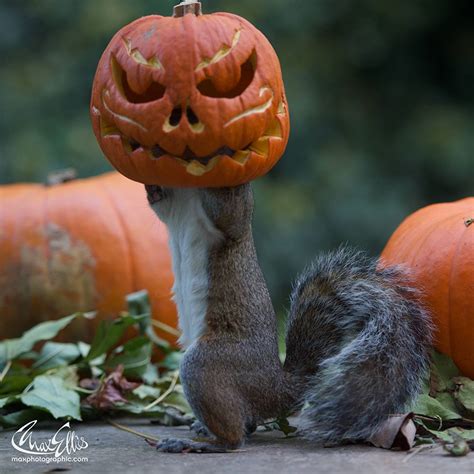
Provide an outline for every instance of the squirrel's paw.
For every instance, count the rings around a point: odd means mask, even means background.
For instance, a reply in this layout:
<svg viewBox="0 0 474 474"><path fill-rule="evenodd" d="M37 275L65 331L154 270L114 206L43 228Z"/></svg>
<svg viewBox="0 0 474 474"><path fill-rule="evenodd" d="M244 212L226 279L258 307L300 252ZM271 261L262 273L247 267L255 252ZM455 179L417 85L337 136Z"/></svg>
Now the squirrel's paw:
<svg viewBox="0 0 474 474"><path fill-rule="evenodd" d="M198 442L190 440L184 439L179 439L167 438L169 439L164 439L157 443L156 446L157 451L161 452L172 453L224 453L229 452L225 447L212 444L208 443Z"/></svg>
<svg viewBox="0 0 474 474"><path fill-rule="evenodd" d="M190 429L197 435L200 437L209 438L212 436L210 432L206 426L201 422L199 421L195 421L190 425Z"/></svg>

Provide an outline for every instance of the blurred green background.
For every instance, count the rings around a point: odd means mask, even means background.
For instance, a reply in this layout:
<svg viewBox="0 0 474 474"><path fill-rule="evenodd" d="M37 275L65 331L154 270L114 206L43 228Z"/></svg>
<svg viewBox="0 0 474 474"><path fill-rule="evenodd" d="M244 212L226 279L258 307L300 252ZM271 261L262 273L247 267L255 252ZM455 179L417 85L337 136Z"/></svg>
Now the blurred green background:
<svg viewBox="0 0 474 474"><path fill-rule="evenodd" d="M313 0L309 1L261 0L202 0L206 12L224 10L247 17L269 37L281 59L292 119L292 134L286 156L269 175L255 183L256 197L255 231L259 256L279 310L286 305L292 278L319 251L336 247L346 241L377 255L390 235L406 214L432 202L454 200L473 193L474 177L474 2L470 0ZM0 184L18 181L43 181L49 172L73 166L82 177L110 170L96 143L89 124L88 107L91 83L100 54L116 30L138 16L155 13L169 15L175 2L155 0L1 0L0 9Z"/></svg>

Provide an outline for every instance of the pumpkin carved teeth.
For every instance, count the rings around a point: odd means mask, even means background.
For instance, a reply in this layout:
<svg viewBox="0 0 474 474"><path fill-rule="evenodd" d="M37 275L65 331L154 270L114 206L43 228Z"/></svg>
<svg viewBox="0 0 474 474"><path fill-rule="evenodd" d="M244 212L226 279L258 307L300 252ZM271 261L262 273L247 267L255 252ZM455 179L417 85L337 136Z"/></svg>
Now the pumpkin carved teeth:
<svg viewBox="0 0 474 474"><path fill-rule="evenodd" d="M200 163L205 165L209 163L214 157L219 156L226 155L230 157L233 157L236 151L230 148L231 147L224 146L209 155L202 157L197 156L189 147L186 147L185 151L179 158L187 162L192 161L196 161ZM173 156L173 154L168 152L159 145L155 145L155 146L151 148L151 152L154 158L159 158L166 155Z"/></svg>
<svg viewBox="0 0 474 474"><path fill-rule="evenodd" d="M190 174L196 176L201 176L209 171L214 168L218 161L219 156L215 156L205 165L193 159L189 164L186 164L186 171Z"/></svg>
<svg viewBox="0 0 474 474"><path fill-rule="evenodd" d="M227 156L240 165L244 165L250 157L252 152L264 157L268 157L269 151L269 139L283 139L283 133L281 125L277 117L274 117L265 131L262 136L252 142L241 150L235 150L227 146L224 146L205 156L199 156L188 147L185 150L181 156L176 156L157 144L150 148L145 147L135 140L124 136L116 126L107 122L101 115L100 117L100 127L102 137L111 136L119 136L122 142L125 151L130 155L140 149L146 151L154 159L159 159L165 156L171 157L180 163L186 170L190 174L194 176L201 176L212 170L223 156Z"/></svg>

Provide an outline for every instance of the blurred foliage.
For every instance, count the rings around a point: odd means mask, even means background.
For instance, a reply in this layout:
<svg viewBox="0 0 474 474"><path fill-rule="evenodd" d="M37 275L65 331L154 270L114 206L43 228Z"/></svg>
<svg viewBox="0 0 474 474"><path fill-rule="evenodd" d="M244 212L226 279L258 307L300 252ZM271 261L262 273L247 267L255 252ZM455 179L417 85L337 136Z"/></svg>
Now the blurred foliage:
<svg viewBox="0 0 474 474"><path fill-rule="evenodd" d="M205 12L225 10L247 17L270 38L281 59L292 117L292 135L286 156L268 176L255 183L257 207L255 225L258 252L276 302L285 305L291 279L315 253L348 242L377 254L402 218L419 207L436 201L453 200L472 194L474 174L474 3L469 0L406 0L395 2L388 0L319 0L292 2L281 0L203 0ZM97 147L90 127L88 109L91 83L100 54L116 30L138 16L155 13L169 15L175 2L154 0L2 0L0 7L0 49L2 60L0 71L0 183L43 180L49 171L72 166L84 177L111 169Z"/></svg>

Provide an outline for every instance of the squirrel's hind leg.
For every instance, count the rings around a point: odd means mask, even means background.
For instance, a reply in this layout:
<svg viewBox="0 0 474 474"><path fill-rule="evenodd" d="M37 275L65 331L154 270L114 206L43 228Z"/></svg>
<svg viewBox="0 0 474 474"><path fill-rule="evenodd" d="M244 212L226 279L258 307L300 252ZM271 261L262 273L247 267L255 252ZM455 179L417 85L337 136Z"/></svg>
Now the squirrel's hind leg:
<svg viewBox="0 0 474 474"><path fill-rule="evenodd" d="M201 435L210 436L209 440L176 439L172 438L164 439L156 444L156 448L159 452L174 453L224 453L239 448L244 442L245 433L239 422L237 427L234 424L234 429L230 429L231 425L226 424L222 427L218 427L214 426L214 431L212 432L202 423L197 421L192 428L196 432ZM230 423L229 418L221 422L223 423Z"/></svg>
<svg viewBox="0 0 474 474"><path fill-rule="evenodd" d="M190 397L190 404L195 412L202 421L198 426L207 428L207 435L211 437L208 443L228 449L237 449L243 444L248 433L245 418L239 408L240 403L236 403L235 394L226 397L225 394L216 394L221 396L214 397L208 391L204 399L195 396Z"/></svg>
<svg viewBox="0 0 474 474"><path fill-rule="evenodd" d="M208 339L205 343L201 341L186 351L180 369L180 376L186 397L196 417L207 429L214 438L210 443L230 449L236 449L243 445L248 433L254 430L254 420L253 411L243 396L240 385L241 381L233 368L226 365L228 358L221 355L217 349L208 347L211 343ZM217 358L208 354L220 354Z"/></svg>

